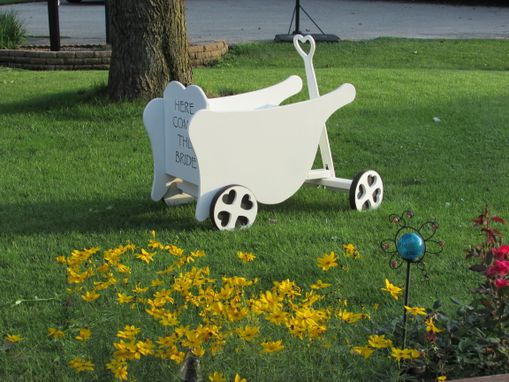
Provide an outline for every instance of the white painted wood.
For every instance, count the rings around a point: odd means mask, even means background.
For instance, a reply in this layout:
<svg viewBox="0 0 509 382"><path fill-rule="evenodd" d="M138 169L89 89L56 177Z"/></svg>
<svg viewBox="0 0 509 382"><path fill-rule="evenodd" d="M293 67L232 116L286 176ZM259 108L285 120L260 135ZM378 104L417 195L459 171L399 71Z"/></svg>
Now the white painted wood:
<svg viewBox="0 0 509 382"><path fill-rule="evenodd" d="M298 93L302 88L302 82L301 78L295 75L293 75L283 81L270 87L251 92L231 96L209 99L209 109L215 111L229 111L250 110L262 108L271 107L278 105L285 100L293 95Z"/></svg>
<svg viewBox="0 0 509 382"><path fill-rule="evenodd" d="M175 178L167 174L165 170L165 150L164 127L163 123L164 119L164 104L162 98L157 98L150 101L144 109L143 118L144 125L147 131L151 144L154 165L153 174L153 180L151 196L152 200L159 201L164 197L168 189L168 184Z"/></svg>
<svg viewBox="0 0 509 382"><path fill-rule="evenodd" d="M217 112L209 110L202 110L195 114L189 126L189 135L196 153L200 170L199 195L196 211L196 218L201 222L209 216L209 209L214 196L220 189L228 185L240 185L252 191L259 203L275 204L283 201L295 193L306 179L311 168L325 121L338 109L354 100L355 96L355 88L350 84L345 84L337 89L319 98L284 106L251 111Z"/></svg>
<svg viewBox="0 0 509 382"><path fill-rule="evenodd" d="M308 179L306 183L314 185L319 185L337 191L347 192L351 189L352 179L334 178Z"/></svg>
<svg viewBox="0 0 509 382"><path fill-rule="evenodd" d="M176 206L185 204L189 204L195 200L196 199L191 196L183 193L182 194L178 194L167 197L164 197L164 201L167 206Z"/></svg>
<svg viewBox="0 0 509 382"><path fill-rule="evenodd" d="M191 202L194 198L192 196L184 193L179 187L183 182L182 179L177 178L173 178L171 182L166 185L167 189L166 193L163 198L164 202L169 206L172 206L184 204Z"/></svg>
<svg viewBox="0 0 509 382"><path fill-rule="evenodd" d="M318 179L329 178L330 176L330 171L323 169L313 169L308 172L307 180L313 180Z"/></svg>
<svg viewBox="0 0 509 382"><path fill-rule="evenodd" d="M369 170L359 174L353 179L350 191L350 199L351 207L359 211L364 210L370 210L378 208L382 202L383 198L383 191L384 191L382 178L379 173L373 170Z"/></svg>
<svg viewBox="0 0 509 382"><path fill-rule="evenodd" d="M302 80L297 76L292 76L276 85L256 91L232 96L208 100L200 87L193 85L186 88L180 83L176 81L171 82L164 91L164 98L157 98L149 102L145 108L143 116L144 124L151 142L154 165L154 173L151 197L155 202L164 199L168 205L180 204L184 199L179 196L177 201L173 203L172 198L177 198L181 191L171 190L171 185L175 180L184 179L191 183L198 184L199 178L199 169L197 165L195 153L188 135L187 127L190 120L197 110L208 107L217 110L231 110L254 109L277 105L284 100L300 91L302 87Z"/></svg>
<svg viewBox="0 0 509 382"><path fill-rule="evenodd" d="M185 181L181 181L177 186L183 193L193 196L194 198L198 198L199 194L199 186L196 185Z"/></svg>
<svg viewBox="0 0 509 382"><path fill-rule="evenodd" d="M231 186L219 191L214 198L211 208L210 216L215 226L220 230L232 230L238 228L249 228L254 222L256 218L258 207L256 199L252 192L244 187L240 186Z"/></svg>
<svg viewBox="0 0 509 382"><path fill-rule="evenodd" d="M208 107L207 98L202 89L195 85L184 87L179 81L171 81L164 91L164 124L165 146L165 155L166 173L182 179L194 184L198 184L199 180L199 174L198 165L193 147L189 138L188 129L189 123L193 116L200 110Z"/></svg>
<svg viewBox="0 0 509 382"><path fill-rule="evenodd" d="M320 96L313 64L313 56L316 49L316 43L311 35L302 36L298 34L293 37L294 46L298 53L303 58L306 74L309 97L311 100ZM326 126L324 125L319 144L322 162L324 169L329 170L328 177L335 177L335 171ZM301 44L304 44L309 42L310 46L308 53L306 53Z"/></svg>

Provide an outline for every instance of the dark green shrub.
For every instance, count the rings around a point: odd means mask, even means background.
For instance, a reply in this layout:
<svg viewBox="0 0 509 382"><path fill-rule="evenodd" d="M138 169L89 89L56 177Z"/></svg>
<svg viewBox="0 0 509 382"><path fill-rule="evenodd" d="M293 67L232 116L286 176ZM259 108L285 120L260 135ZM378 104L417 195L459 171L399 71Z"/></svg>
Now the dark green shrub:
<svg viewBox="0 0 509 382"><path fill-rule="evenodd" d="M13 49L21 45L25 40L25 30L22 24L18 19L15 12L11 11L5 12L0 11L0 49Z"/></svg>

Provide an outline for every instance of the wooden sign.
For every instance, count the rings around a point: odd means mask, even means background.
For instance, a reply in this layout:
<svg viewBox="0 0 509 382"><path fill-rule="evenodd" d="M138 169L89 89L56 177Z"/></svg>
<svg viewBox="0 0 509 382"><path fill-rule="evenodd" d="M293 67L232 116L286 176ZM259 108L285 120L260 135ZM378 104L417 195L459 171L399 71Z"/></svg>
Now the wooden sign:
<svg viewBox="0 0 509 382"><path fill-rule="evenodd" d="M201 109L207 108L208 104L206 96L200 87L193 85L186 88L180 82L172 81L167 87L164 92L164 123L166 155L165 162L166 171L173 176L179 178L184 179L190 183L197 185L199 184L199 172L197 159L189 135L188 130L190 122L194 115Z"/></svg>

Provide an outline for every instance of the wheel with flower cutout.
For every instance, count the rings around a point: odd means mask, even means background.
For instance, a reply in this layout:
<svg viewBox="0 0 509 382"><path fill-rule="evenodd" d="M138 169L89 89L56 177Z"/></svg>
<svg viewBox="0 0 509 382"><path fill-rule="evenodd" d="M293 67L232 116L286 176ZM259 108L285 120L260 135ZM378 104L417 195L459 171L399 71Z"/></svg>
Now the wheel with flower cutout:
<svg viewBox="0 0 509 382"><path fill-rule="evenodd" d="M220 230L230 230L248 228L253 224L256 218L258 207L256 199L251 191L242 186L233 185L224 188L216 194L211 204L210 213L211 220L216 228Z"/></svg>
<svg viewBox="0 0 509 382"><path fill-rule="evenodd" d="M366 210L372 210L377 208L382 204L384 189L383 184L383 180L379 173L373 170L368 170L359 173L354 177L349 191L350 207L359 211Z"/></svg>

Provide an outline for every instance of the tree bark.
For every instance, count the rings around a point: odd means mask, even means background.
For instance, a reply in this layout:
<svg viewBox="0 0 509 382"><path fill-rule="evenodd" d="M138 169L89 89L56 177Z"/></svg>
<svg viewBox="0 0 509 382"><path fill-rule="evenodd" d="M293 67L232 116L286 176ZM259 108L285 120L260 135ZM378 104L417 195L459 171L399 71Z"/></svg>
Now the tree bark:
<svg viewBox="0 0 509 382"><path fill-rule="evenodd" d="M112 51L109 74L108 87L110 97L114 100L129 100L140 98L148 99L161 96L165 87L170 80L177 80L186 85L192 82L192 71L189 56L185 13L184 0L110 0L110 24Z"/></svg>

